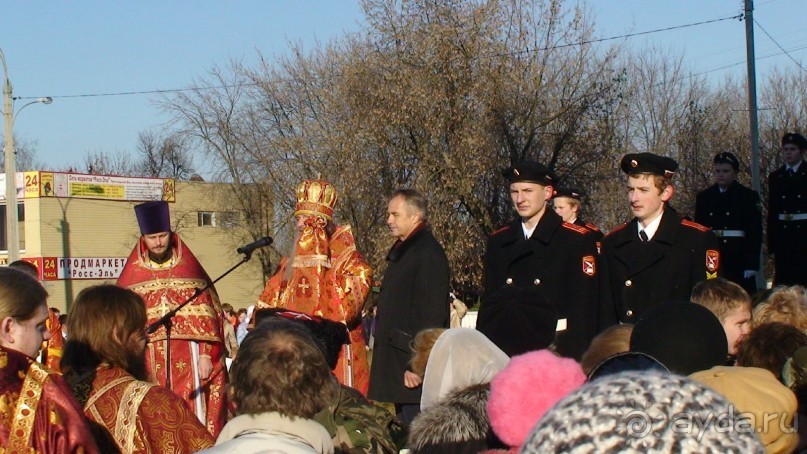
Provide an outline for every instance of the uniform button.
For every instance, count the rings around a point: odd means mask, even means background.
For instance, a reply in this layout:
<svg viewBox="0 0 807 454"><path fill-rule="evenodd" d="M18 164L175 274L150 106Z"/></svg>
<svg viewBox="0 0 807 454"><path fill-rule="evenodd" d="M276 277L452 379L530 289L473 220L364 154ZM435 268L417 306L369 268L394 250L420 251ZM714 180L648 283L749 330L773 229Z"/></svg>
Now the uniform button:
<svg viewBox="0 0 807 454"><path fill-rule="evenodd" d="M724 239L723 242L725 245L728 241Z"/></svg>
<svg viewBox="0 0 807 454"><path fill-rule="evenodd" d="M633 311L631 310L627 310L626 313L627 316L630 317L633 315Z"/></svg>
<svg viewBox="0 0 807 454"><path fill-rule="evenodd" d="M630 280L626 280L625 282L625 286L628 287L632 286L632 281Z"/></svg>
<svg viewBox="0 0 807 454"><path fill-rule="evenodd" d="M536 285L540 285L541 281L539 278L537 278L534 280L534 284Z"/></svg>
<svg viewBox="0 0 807 454"><path fill-rule="evenodd" d="M728 216L730 215L730 212L727 212L725 213L727 217Z"/></svg>
<svg viewBox="0 0 807 454"><path fill-rule="evenodd" d="M709 216L713 216L713 212L711 212L710 211Z"/></svg>
<svg viewBox="0 0 807 454"><path fill-rule="evenodd" d="M511 278L507 278L506 280L506 284L509 285L511 285L513 283L513 279Z"/></svg>

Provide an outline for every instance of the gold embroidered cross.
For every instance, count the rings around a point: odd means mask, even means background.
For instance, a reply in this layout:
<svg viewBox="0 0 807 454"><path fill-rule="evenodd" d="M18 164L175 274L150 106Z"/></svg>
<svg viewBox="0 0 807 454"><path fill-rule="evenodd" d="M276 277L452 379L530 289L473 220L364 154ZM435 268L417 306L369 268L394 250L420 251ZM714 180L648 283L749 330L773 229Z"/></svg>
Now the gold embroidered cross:
<svg viewBox="0 0 807 454"><path fill-rule="evenodd" d="M161 315L165 315L168 311L168 302L165 294L164 293L161 297L160 310L161 308Z"/></svg>

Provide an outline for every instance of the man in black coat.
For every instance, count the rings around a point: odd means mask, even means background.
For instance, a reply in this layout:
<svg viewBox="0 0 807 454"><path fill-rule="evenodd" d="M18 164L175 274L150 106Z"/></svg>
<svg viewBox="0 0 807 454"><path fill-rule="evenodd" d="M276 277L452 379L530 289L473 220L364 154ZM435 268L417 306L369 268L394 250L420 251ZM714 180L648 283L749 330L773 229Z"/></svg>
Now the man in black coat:
<svg viewBox="0 0 807 454"><path fill-rule="evenodd" d="M548 169L536 162L524 161L501 172L509 182L511 199L519 217L489 237L484 263L484 292L477 321L477 328L510 356L546 347L555 336L555 346L560 354L578 359L587 348L597 329L597 249L595 234L587 228L564 222L547 204L553 194L554 177ZM533 288L522 295L535 294L528 297L509 291L508 287ZM556 336L545 334L546 326L557 329Z"/></svg>
<svg viewBox="0 0 807 454"><path fill-rule="evenodd" d="M782 153L784 165L769 175L768 212L768 251L774 255L775 274L774 285L807 285L807 266L805 262L805 251L807 251L807 164L803 156L807 148L807 140L803 135L796 133L786 133L782 139Z"/></svg>
<svg viewBox="0 0 807 454"><path fill-rule="evenodd" d="M698 194L696 198L695 221L711 228L719 240L723 265L722 270L723 277L740 285L752 296L757 290L756 276L760 263L760 253L762 241L762 217L759 196L755 191L741 184L736 180L740 164L736 156L729 152L717 153L713 160L716 183Z"/></svg>
<svg viewBox="0 0 807 454"><path fill-rule="evenodd" d="M375 339L368 397L376 401L394 403L401 419L409 423L419 411L421 393L420 378L409 370L409 364L412 354L412 342L416 334L425 328L448 327L449 264L443 248L433 235L427 223L428 210L425 198L415 190L403 189L395 192L389 203L387 223L392 234L397 240L387 255L387 263L378 300Z"/></svg>
<svg viewBox="0 0 807 454"><path fill-rule="evenodd" d="M649 153L624 155L620 167L627 175L628 196L634 219L610 232L602 241L601 266L602 274L601 311L600 329L619 323L634 323L650 306L672 300L689 301L692 288L702 280L717 277L720 271L721 261L717 237L706 227L681 217L667 205L674 193L672 178L678 166L675 160Z"/></svg>

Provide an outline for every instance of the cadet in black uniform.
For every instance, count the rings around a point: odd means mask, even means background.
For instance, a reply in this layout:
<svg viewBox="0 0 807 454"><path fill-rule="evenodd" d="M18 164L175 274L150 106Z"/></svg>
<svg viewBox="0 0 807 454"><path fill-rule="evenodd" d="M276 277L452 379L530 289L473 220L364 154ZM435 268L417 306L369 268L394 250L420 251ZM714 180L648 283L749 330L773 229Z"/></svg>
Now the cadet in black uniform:
<svg viewBox="0 0 807 454"><path fill-rule="evenodd" d="M602 239L603 234L599 228L594 224L583 221L580 217L581 201L581 192L575 189L569 188L556 188L552 202L554 211L566 222L587 228L593 232L598 242Z"/></svg>
<svg viewBox="0 0 807 454"><path fill-rule="evenodd" d="M807 255L807 163L802 156L807 149L807 140L803 135L796 133L786 133L782 139L782 153L785 164L769 175L768 214L768 251L774 255L775 269L774 285L800 285L807 286L807 264L804 259Z"/></svg>
<svg viewBox="0 0 807 454"><path fill-rule="evenodd" d="M723 277L740 285L751 295L757 292L756 275L758 270L762 240L762 217L759 196L756 192L736 181L740 165L739 160L731 152L724 152L716 155L713 160L716 183L698 194L696 200L695 221L711 228L713 233L719 238Z"/></svg>
<svg viewBox="0 0 807 454"><path fill-rule="evenodd" d="M634 219L609 233L602 241L602 252L600 257L602 290L600 297L601 307L600 327L604 328L618 322L635 323L645 310L653 305L671 300L689 300L692 287L700 281L718 276L721 260L717 238L707 227L682 218L667 205L674 193L672 178L678 166L674 160L649 153L627 154L621 161L621 168L627 175L628 196Z"/></svg>
<svg viewBox="0 0 807 454"><path fill-rule="evenodd" d="M596 240L591 231L586 228L565 222L547 205L553 194L554 176L545 166L527 160L501 172L510 184L510 196L519 217L503 228L493 233L489 239L485 257L484 292L476 327L510 356L548 346L538 341L544 337L540 331L547 321L541 319L551 312L558 322L549 321L558 328L555 343L558 353L578 359L587 348L597 329L597 299L598 281ZM537 303L512 302L508 304L499 295L506 292L507 286L529 287L550 309L535 307Z"/></svg>

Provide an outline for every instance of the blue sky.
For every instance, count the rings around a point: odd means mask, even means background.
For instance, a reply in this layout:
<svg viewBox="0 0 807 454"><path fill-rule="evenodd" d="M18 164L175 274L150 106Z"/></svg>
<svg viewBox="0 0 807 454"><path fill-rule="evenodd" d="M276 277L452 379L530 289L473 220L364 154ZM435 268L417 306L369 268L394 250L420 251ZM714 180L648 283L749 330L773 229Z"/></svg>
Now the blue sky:
<svg viewBox="0 0 807 454"><path fill-rule="evenodd" d="M361 27L362 15L359 0L319 1L310 0L170 1L94 1L50 2L41 0L4 2L0 27L0 47L5 52L15 97L54 96L53 105L33 105L26 108L14 123L17 140L34 141L37 159L50 169L80 162L86 151L135 151L138 133L160 126L166 119L154 105L157 95L89 96L85 95L185 88L215 65L226 67L230 61L256 62L258 49L269 58L287 52L289 41L300 41L310 48L316 40L324 41ZM615 36L733 16L741 12L742 0L589 0L598 28L598 37ZM630 38L623 44L640 48L652 45L685 53L684 62L696 71L710 71L709 78L722 78L726 73L741 77L745 74L745 39L743 22L733 20ZM790 53L807 68L807 28L802 24L807 10L806 0L755 0L755 19ZM784 54L759 60L758 81L775 66L798 69L794 63ZM756 43L757 57L782 52L757 28Z"/></svg>

